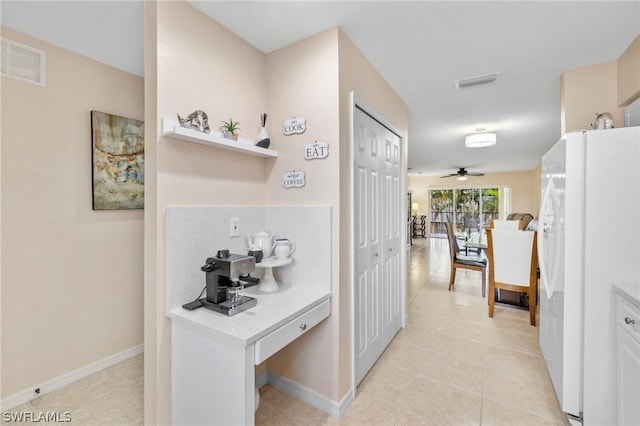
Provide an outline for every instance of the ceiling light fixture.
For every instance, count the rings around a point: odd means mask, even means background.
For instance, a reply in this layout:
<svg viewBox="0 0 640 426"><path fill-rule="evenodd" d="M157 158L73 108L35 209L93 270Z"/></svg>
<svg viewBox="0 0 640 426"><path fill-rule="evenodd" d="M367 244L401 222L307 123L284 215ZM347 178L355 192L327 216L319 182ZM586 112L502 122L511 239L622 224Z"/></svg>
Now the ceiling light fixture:
<svg viewBox="0 0 640 426"><path fill-rule="evenodd" d="M459 176L458 175L457 180L462 181L466 181L468 178L468 176L464 175L463 176Z"/></svg>
<svg viewBox="0 0 640 426"><path fill-rule="evenodd" d="M475 134L467 135L465 138L465 146L471 148L475 148L491 146L496 144L496 133L477 133Z"/></svg>
<svg viewBox="0 0 640 426"><path fill-rule="evenodd" d="M479 76L463 79L456 80L454 83L456 88L458 89L476 85L497 82L500 75L500 72L496 73Z"/></svg>

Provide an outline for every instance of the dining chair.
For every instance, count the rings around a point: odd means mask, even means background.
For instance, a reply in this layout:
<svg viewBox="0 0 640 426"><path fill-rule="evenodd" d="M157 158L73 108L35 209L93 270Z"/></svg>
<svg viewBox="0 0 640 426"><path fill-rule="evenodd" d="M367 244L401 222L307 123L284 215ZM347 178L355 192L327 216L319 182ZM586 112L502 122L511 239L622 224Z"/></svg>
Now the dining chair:
<svg viewBox="0 0 640 426"><path fill-rule="evenodd" d="M467 248L466 244L469 239L469 235L466 231L461 234L455 234L455 228L452 222L448 221L449 225L454 232L455 240L455 246L458 254L463 255L468 255L473 252L476 255L480 255L480 248L468 247Z"/></svg>
<svg viewBox="0 0 640 426"><path fill-rule="evenodd" d="M490 228L497 229L524 230L524 222L520 220L503 220L491 219L489 225Z"/></svg>
<svg viewBox="0 0 640 426"><path fill-rule="evenodd" d="M480 231L479 220L477 217L465 217L463 221L464 223L464 227L465 231L470 231L468 232L475 231Z"/></svg>
<svg viewBox="0 0 640 426"><path fill-rule="evenodd" d="M534 216L529 213L511 213L507 215L506 220L519 220L523 222L523 229L526 229L530 222L534 220Z"/></svg>
<svg viewBox="0 0 640 426"><path fill-rule="evenodd" d="M463 221L464 225L464 231L467 236L463 238L456 236L458 240L464 240L466 244L466 242L469 238L469 234L475 232L480 232L480 225L479 218L475 217L465 217ZM462 249L465 255L473 254L479 256L482 249L472 247L468 247L465 245L463 245Z"/></svg>
<svg viewBox="0 0 640 426"><path fill-rule="evenodd" d="M493 317L494 311L496 289L502 289L515 292L527 293L529 297L529 306L530 322L532 326L536 325L535 317L536 313L537 277L537 255L536 232L491 228L486 230L488 248L489 268L489 317Z"/></svg>
<svg viewBox="0 0 640 426"><path fill-rule="evenodd" d="M452 224L449 222L445 222L446 229L448 238L451 263L451 269L449 285L449 291L453 290L457 269L467 269L482 272L482 296L485 297L486 287L486 281L487 259L479 256L467 256L459 254L458 247Z"/></svg>

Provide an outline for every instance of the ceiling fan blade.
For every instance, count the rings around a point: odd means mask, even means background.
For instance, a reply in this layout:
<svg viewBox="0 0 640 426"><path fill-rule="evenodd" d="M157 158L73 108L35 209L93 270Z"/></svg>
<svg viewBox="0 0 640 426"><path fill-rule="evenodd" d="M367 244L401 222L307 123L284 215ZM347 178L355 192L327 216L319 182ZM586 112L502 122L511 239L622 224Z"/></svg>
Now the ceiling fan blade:
<svg viewBox="0 0 640 426"><path fill-rule="evenodd" d="M484 173L478 172L470 172L465 169L467 168L462 167L461 166L456 173L452 173L447 175L441 176L441 178L458 177L483 176L484 176Z"/></svg>

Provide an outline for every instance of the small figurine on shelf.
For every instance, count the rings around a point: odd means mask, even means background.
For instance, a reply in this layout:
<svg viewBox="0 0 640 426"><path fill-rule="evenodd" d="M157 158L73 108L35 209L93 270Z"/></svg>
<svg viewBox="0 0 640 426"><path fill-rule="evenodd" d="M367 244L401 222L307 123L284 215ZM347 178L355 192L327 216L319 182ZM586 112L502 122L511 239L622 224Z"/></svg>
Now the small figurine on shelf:
<svg viewBox="0 0 640 426"><path fill-rule="evenodd" d="M208 116L204 111L200 110L196 110L185 118L182 118L178 113L177 115L180 126L186 128L194 129L201 132L206 133L210 133L210 129L208 123Z"/></svg>
<svg viewBox="0 0 640 426"><path fill-rule="evenodd" d="M222 126L221 124L220 130L225 138L232 139L236 141L238 140L238 131L242 129L239 128L239 122L234 122L230 117L230 121L222 121Z"/></svg>
<svg viewBox="0 0 640 426"><path fill-rule="evenodd" d="M266 124L267 115L268 114L264 113L260 115L261 119L261 129L256 139L257 140L256 145L265 149L269 148L270 144L270 139L267 133L265 128Z"/></svg>

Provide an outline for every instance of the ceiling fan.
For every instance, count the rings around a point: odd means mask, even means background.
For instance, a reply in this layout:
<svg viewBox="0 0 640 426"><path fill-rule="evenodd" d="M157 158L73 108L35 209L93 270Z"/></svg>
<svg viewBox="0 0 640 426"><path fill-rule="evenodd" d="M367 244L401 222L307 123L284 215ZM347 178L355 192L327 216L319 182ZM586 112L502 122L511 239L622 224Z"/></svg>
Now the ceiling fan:
<svg viewBox="0 0 640 426"><path fill-rule="evenodd" d="M445 178L457 176L458 180L465 180L470 176L484 176L484 173L476 172L470 172L465 169L465 168L461 167L456 173L449 174L444 176L441 176L441 178Z"/></svg>

